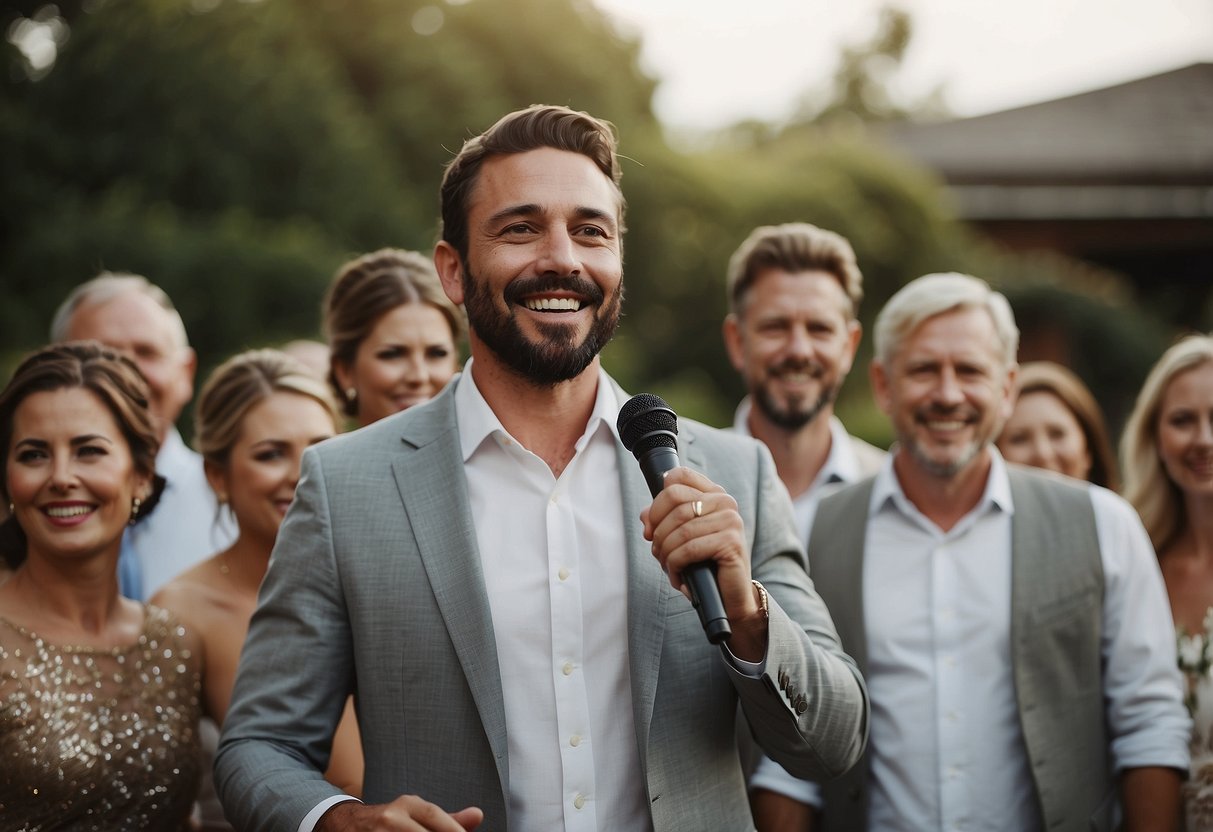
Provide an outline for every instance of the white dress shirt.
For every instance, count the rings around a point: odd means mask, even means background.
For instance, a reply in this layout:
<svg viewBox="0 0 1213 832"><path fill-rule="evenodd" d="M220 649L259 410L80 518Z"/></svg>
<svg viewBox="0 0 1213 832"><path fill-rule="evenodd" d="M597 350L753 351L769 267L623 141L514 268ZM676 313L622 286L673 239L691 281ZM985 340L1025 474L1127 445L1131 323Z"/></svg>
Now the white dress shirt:
<svg viewBox="0 0 1213 832"><path fill-rule="evenodd" d="M651 829L633 718L627 632L627 556L615 430L618 404L607 376L600 369L595 406L571 461L557 478L546 463L509 436L475 385L470 360L454 395L469 496L494 628L506 719L510 765L509 820L510 828L577 831Z"/></svg>
<svg viewBox="0 0 1213 832"><path fill-rule="evenodd" d="M806 547L818 503L837 486L855 482L874 471L866 469L855 450L854 441L840 420L834 415L828 419L831 441L829 453L822 467L807 490L792 498L795 520L799 538ZM748 420L752 406L752 400L747 395L736 408L733 428L736 433L752 437L748 424Z"/></svg>
<svg viewBox="0 0 1213 832"><path fill-rule="evenodd" d="M166 478L166 486L154 511L144 520L126 530L123 543L133 548L141 575L142 593L136 600L146 600L167 582L194 565L230 545L236 535L235 526L227 512L218 512L216 498L206 479L201 456L187 447L176 429L170 429L156 459L156 473Z"/></svg>
<svg viewBox="0 0 1213 832"><path fill-rule="evenodd" d="M869 660L867 676L871 703L869 828L883 830L1038 830L1040 821L1016 703L1010 645L1011 607L1011 520L1014 510L1005 463L991 448L993 464L985 491L977 506L945 533L906 499L889 460L876 478L871 500L863 568L865 622ZM1143 766L1187 767L1186 747L1189 725L1182 706L1170 611L1155 555L1137 515L1125 501L1103 488L1090 487L1104 574L1102 629L1106 714L1113 769Z"/></svg>
<svg viewBox="0 0 1213 832"><path fill-rule="evenodd" d="M619 407L610 378L600 369L595 403L572 460L557 478L546 463L508 434L475 385L470 358L454 390L455 408L468 491L494 631L506 721L509 764L508 825L513 829L577 832L652 830L634 723L627 629L627 539L623 523L641 520L624 517L615 425ZM356 798L337 794L316 805L299 824L298 832L310 832L330 806ZM737 672L758 679L765 670L766 656L757 664L738 659L724 646L720 654Z"/></svg>

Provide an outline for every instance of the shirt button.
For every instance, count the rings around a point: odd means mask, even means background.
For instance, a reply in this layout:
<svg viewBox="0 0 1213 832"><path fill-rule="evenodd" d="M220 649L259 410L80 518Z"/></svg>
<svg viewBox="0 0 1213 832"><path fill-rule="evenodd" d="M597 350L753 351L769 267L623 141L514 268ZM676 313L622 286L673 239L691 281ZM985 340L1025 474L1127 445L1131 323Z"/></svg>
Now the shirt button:
<svg viewBox="0 0 1213 832"><path fill-rule="evenodd" d="M567 567L561 567L558 572L558 578L562 581L567 580L571 573Z"/></svg>
<svg viewBox="0 0 1213 832"><path fill-rule="evenodd" d="M565 662L562 667L563 675L568 676L573 673L574 667L571 662Z"/></svg>
<svg viewBox="0 0 1213 832"><path fill-rule="evenodd" d="M581 743L581 739L580 735L571 735L569 742L570 746L574 747L578 747Z"/></svg>
<svg viewBox="0 0 1213 832"><path fill-rule="evenodd" d="M573 803L574 807L579 810L583 808L587 799L583 795L579 794L574 798Z"/></svg>

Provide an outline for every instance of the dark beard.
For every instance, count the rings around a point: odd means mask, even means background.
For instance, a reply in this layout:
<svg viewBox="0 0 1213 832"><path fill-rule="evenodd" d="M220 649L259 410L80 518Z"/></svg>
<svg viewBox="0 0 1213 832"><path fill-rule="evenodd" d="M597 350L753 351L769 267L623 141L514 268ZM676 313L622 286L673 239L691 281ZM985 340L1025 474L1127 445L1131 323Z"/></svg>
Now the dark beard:
<svg viewBox="0 0 1213 832"><path fill-rule="evenodd" d="M604 306L604 293L593 281L577 276L519 278L507 286L503 294L509 313L504 315L497 309L487 284L479 282L466 266L461 275L465 309L470 328L483 343L511 369L535 385L552 386L574 378L588 367L613 336L619 324L623 294L622 280ZM538 328L543 340L537 343L529 341L523 333L515 316L516 303L521 296L554 290L573 291L586 298L585 303L597 310L592 327L580 344L575 343L570 328L560 324L545 325L540 321Z"/></svg>
<svg viewBox="0 0 1213 832"><path fill-rule="evenodd" d="M793 431L798 430L816 419L827 406L833 402L837 389L826 390L809 408L780 408L768 394L765 388L760 387L753 392L753 400L755 405L770 422L786 430Z"/></svg>
<svg viewBox="0 0 1213 832"><path fill-rule="evenodd" d="M789 431L796 431L813 421L835 400L840 385L836 384L822 391L818 399L806 408L796 401L783 409L769 393L765 385L759 384L751 392L754 405L772 424ZM784 362L772 372L778 372L809 369L819 378L824 374L820 364L789 360Z"/></svg>

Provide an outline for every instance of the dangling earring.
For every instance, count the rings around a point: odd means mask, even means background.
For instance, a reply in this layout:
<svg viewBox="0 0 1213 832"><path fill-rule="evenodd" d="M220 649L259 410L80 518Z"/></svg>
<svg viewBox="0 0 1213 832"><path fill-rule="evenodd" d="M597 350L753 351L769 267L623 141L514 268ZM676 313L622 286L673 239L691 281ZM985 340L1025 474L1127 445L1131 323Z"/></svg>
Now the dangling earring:
<svg viewBox="0 0 1213 832"><path fill-rule="evenodd" d="M132 500L131 514L128 523L133 526L137 521L142 503L141 498L135 496Z"/></svg>

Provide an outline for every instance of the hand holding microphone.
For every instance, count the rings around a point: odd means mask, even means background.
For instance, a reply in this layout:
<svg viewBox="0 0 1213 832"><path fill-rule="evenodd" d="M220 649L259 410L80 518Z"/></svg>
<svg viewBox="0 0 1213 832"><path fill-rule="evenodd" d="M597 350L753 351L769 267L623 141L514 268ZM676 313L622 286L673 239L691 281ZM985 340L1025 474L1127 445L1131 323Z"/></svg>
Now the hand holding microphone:
<svg viewBox="0 0 1213 832"><path fill-rule="evenodd" d="M653 542L654 554L670 576L671 584L679 589L685 582L709 640L714 644L729 639L732 652L739 658L760 659L765 643L765 624L750 577L744 525L734 499L703 474L680 467L676 449L677 417L665 402L652 394L638 394L621 407L618 420L619 433L626 448L637 457L655 502L641 515L645 525L645 537ZM745 621L744 632L734 633L737 622Z"/></svg>

